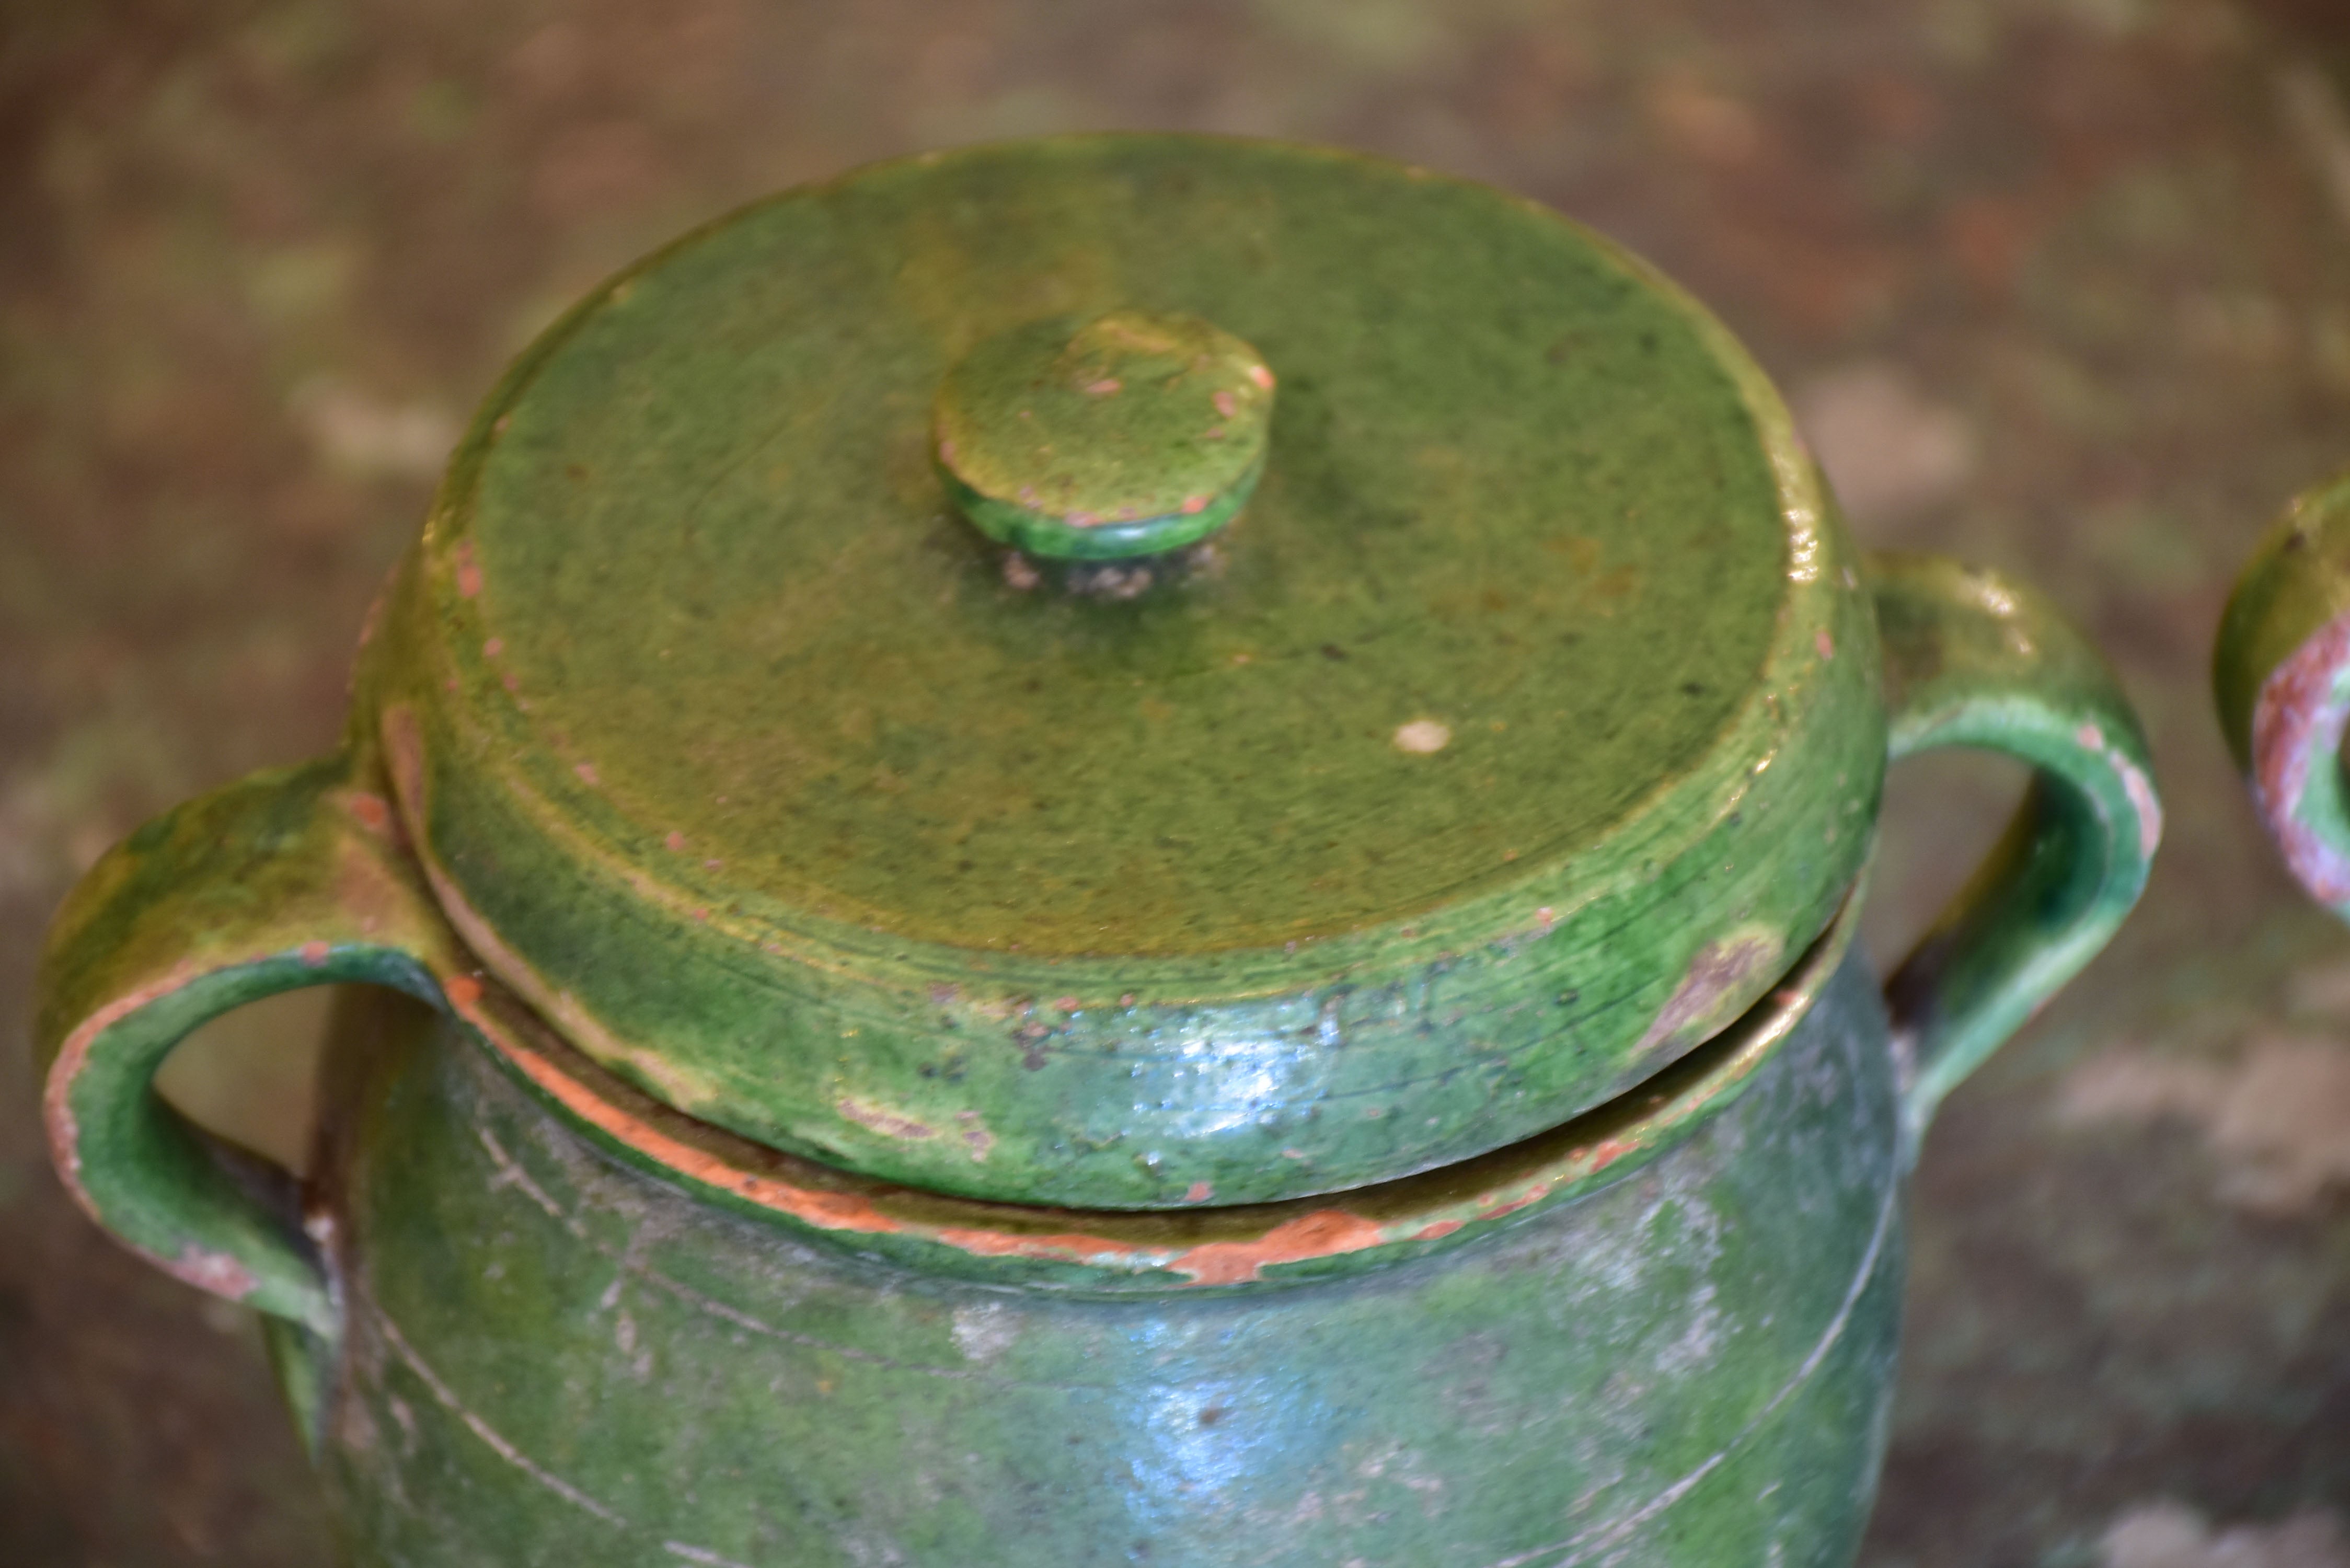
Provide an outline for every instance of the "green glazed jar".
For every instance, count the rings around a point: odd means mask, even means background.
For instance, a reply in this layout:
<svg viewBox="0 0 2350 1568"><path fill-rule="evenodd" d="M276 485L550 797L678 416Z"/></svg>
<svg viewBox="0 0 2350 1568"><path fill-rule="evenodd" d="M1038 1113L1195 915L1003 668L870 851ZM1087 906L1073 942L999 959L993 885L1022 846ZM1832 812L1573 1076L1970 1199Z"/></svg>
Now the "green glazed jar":
<svg viewBox="0 0 2350 1568"><path fill-rule="evenodd" d="M1865 1518L1883 1437L1901 1293L1901 1180L1937 1101L2102 945L2138 895L2160 828L2141 734L2103 663L2027 589L1937 560L1860 557L1772 388L1718 323L1641 264L1532 202L1351 154L1156 135L1077 139L917 158L775 198L701 230L611 281L546 334L487 400L363 639L346 747L191 802L112 850L59 913L42 971L39 1032L57 1167L99 1222L179 1277L263 1310L353 1563L1011 1565L1843 1562ZM1880 997L1849 949L1886 760L1942 743L2002 749L2037 771L2005 844ZM306 1188L193 1131L151 1092L159 1062L201 1021L271 991L358 981L337 1012L317 1171Z"/></svg>

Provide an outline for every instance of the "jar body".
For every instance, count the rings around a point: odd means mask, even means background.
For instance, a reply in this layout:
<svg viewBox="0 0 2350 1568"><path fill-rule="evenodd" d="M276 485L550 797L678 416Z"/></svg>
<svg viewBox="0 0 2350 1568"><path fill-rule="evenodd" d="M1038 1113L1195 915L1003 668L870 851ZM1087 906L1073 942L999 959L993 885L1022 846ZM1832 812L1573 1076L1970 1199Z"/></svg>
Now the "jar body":
<svg viewBox="0 0 2350 1568"><path fill-rule="evenodd" d="M332 1211L345 1328L319 1377L318 1454L351 1562L367 1564L656 1563L1051 1568L1077 1563L1516 1565L1846 1562L1868 1512L1894 1370L1902 1262L1898 1104L1881 1001L1852 958L1741 1096L1669 1154L1594 1194L1436 1255L1330 1282L1101 1300L940 1279L714 1209L612 1159L523 1092L459 1024L387 995L346 1008L336 1044L348 1063L321 1199Z"/></svg>

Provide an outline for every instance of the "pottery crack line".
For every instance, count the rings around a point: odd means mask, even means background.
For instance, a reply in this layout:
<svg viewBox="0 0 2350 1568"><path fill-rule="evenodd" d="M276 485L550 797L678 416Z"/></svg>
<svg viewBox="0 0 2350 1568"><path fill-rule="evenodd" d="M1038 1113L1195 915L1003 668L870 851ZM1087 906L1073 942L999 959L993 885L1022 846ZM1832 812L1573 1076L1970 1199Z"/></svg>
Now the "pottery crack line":
<svg viewBox="0 0 2350 1568"><path fill-rule="evenodd" d="M493 1190L507 1186L516 1187L575 1236L593 1247L597 1245L580 1223L536 1184L486 1128L476 1127L476 1137L499 1168L499 1175L490 1183Z"/></svg>
<svg viewBox="0 0 2350 1568"><path fill-rule="evenodd" d="M661 1550L670 1554L708 1568L749 1568L747 1565L722 1556L711 1551L674 1541L664 1541Z"/></svg>
<svg viewBox="0 0 2350 1568"><path fill-rule="evenodd" d="M1846 1297L1805 1359L1758 1412L1718 1450L1630 1514L1559 1542L1525 1552L1493 1563L1489 1568L1527 1568L1549 1559L1548 1568L1569 1568L1592 1560L1593 1553L1617 1543L1631 1532L1679 1501L1755 1436L1765 1422L1809 1381L1845 1333L1858 1303L1872 1280L1900 1199L1899 1184L1889 1184L1876 1225Z"/></svg>
<svg viewBox="0 0 2350 1568"><path fill-rule="evenodd" d="M438 1402L460 1418L473 1433L502 1459L575 1506L625 1532L635 1528L621 1515L531 1460L467 1406L411 1346L390 1316L379 1307L373 1314L380 1330L411 1371L425 1385ZM749 1568L712 1552L674 1541L664 1541L663 1552L709 1568Z"/></svg>
<svg viewBox="0 0 2350 1568"><path fill-rule="evenodd" d="M695 1310L748 1332L859 1363L892 1370L1000 1387L1054 1387L1085 1392L1086 1385L1043 1384L998 1378L955 1368L911 1363L776 1326L713 1299L624 1253L618 1252L598 1239L533 1180L485 1127L475 1127L476 1137L500 1170L493 1185L516 1187L584 1244L624 1273L632 1275Z"/></svg>
<svg viewBox="0 0 2350 1568"><path fill-rule="evenodd" d="M777 1327L703 1294L676 1280L650 1269L641 1269L639 1277L678 1300L713 1317L755 1334L884 1369L1001 1388L1054 1388L1084 1392L1093 1392L1087 1386L1025 1381L989 1376L961 1369L910 1363Z"/></svg>
<svg viewBox="0 0 2350 1568"><path fill-rule="evenodd" d="M498 1456L573 1505L617 1527L630 1528L624 1517L531 1460L461 1400L456 1394L420 1356L388 1314L379 1307L372 1314L380 1331L410 1369L442 1405Z"/></svg>

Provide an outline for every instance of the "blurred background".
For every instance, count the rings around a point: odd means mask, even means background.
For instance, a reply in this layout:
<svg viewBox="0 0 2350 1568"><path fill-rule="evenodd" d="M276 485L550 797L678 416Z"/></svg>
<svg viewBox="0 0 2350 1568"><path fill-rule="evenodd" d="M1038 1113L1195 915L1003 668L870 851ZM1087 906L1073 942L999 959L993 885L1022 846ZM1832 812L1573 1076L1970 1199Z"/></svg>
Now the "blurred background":
<svg viewBox="0 0 2350 1568"><path fill-rule="evenodd" d="M2047 587L2115 659L2154 736L2173 826L2147 899L2112 951L1942 1113L1918 1173L1907 1349L1885 1488L1864 1556L1871 1567L2350 1568L2350 936L2294 898L2241 798L2208 709L2208 646L2230 574L2284 498L2350 457L2350 4L2308 0L871 0L850 4L620 0L0 0L0 1561L27 1568L326 1563L326 1532L247 1315L134 1263L74 1211L46 1168L24 1037L39 930L76 873L144 816L197 790L333 744L349 648L372 590L412 533L459 423L508 357L597 278L686 226L772 189L920 148L1089 127L1184 128L1345 143L1508 186L1554 204L1642 251L1712 305L1786 389L1867 544L1944 550L2013 570ZM1868 939L1892 956L1995 834L2018 779L1998 763L1934 759L1895 781ZM230 1019L173 1063L169 1090L200 1116L297 1159L317 999L295 997Z"/></svg>

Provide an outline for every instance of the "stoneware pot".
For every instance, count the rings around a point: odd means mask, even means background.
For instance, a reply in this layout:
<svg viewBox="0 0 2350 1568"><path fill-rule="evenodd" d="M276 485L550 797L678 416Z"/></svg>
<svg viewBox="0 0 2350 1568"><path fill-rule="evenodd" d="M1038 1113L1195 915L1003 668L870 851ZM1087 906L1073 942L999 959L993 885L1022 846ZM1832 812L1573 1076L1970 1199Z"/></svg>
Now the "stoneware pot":
<svg viewBox="0 0 2350 1568"><path fill-rule="evenodd" d="M235 784L151 823L100 861L58 917L42 971L39 1033L57 1168L98 1221L177 1276L269 1314L279 1368L356 1563L785 1565L1804 1563L1848 1558L1875 1483L1898 1333L1903 1175L1937 1101L2102 945L2138 894L2160 827L2141 734L2103 663L2028 589L1939 561L1860 557L1771 387L1718 323L1641 264L1538 205L1351 154L1155 135L1055 140L899 161L758 204L689 236L601 287L522 358L470 427L424 528L363 633L348 744L330 759ZM1950 743L2009 752L2036 773L2004 845L1881 996L1849 948L1887 757ZM317 1158L307 1186L191 1129L150 1088L158 1063L197 1023L267 992L341 981Z"/></svg>

